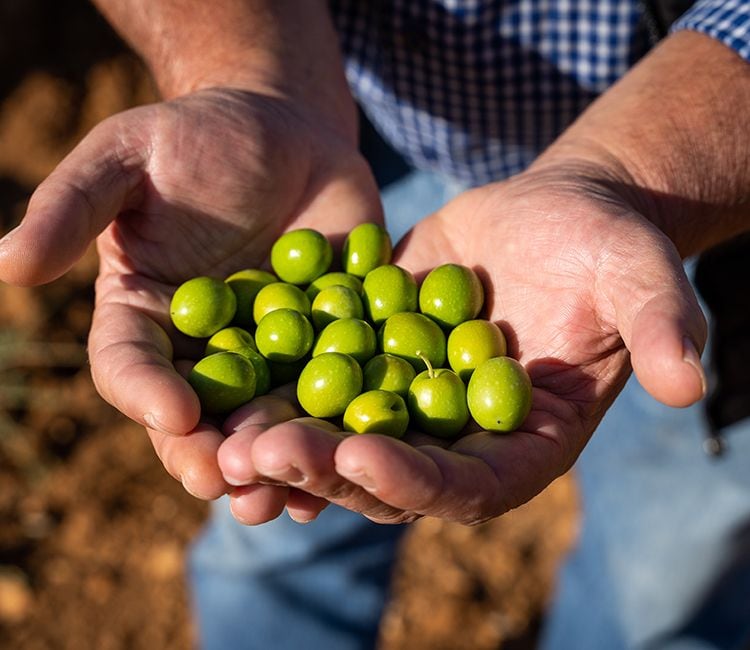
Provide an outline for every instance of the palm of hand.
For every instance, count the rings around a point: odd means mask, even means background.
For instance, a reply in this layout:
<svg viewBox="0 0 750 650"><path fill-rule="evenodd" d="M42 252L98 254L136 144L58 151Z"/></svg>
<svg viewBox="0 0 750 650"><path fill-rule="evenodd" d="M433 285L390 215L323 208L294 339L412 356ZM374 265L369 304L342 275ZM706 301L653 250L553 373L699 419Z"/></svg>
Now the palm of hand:
<svg viewBox="0 0 750 650"><path fill-rule="evenodd" d="M156 450L169 472L197 496L213 498L228 490L216 462L216 451L223 438L217 429L199 422L198 399L172 363L188 349L169 323L169 299L176 285L194 275L223 276L245 267L262 265L275 238L287 228L316 227L333 238L344 236L358 222L382 219L377 190L365 161L357 154L353 136L341 125L331 125L318 115L303 112L288 99L231 90L211 90L118 114L96 127L36 190L20 228L6 240L0 259L0 272L6 281L31 285L55 279L70 267L96 236L101 261L89 347L93 379L101 395L130 418L147 426Z"/></svg>
<svg viewBox="0 0 750 650"><path fill-rule="evenodd" d="M141 180L130 198L128 207L97 241L105 264L173 285L201 273L226 274L248 265L261 265L273 242L285 228L312 225L335 235L345 233L352 221L379 217L375 189L364 162L339 133L309 123L282 100L234 91L210 91L163 104L140 108L120 116L123 148L134 151ZM316 221L316 203L344 204L345 209L331 210L324 222ZM325 157L327 165L317 164Z"/></svg>
<svg viewBox="0 0 750 650"><path fill-rule="evenodd" d="M699 344L704 333L701 315L674 250L662 234L621 200L582 183L550 182L544 177L529 173L512 181L468 192L416 227L398 250L398 263L418 273L451 260L477 269L487 286L487 317L500 323L509 337L511 351L529 370L535 387L533 409L520 431L508 435L474 432L449 445L416 433L404 442L376 436L339 437L329 432L282 424L265 434L243 432L264 409L252 409L229 427L235 433L220 451L220 464L237 476L244 470L250 480L288 480L288 469L293 467L297 487L365 514L378 521L403 521L424 514L470 523L493 517L530 499L572 464L630 373L629 350L636 352L641 381L658 398L674 404L699 398L698 376L682 360L682 337L688 332ZM245 521L257 520L259 511L238 499L234 509ZM243 466L238 451L242 448L253 467Z"/></svg>
<svg viewBox="0 0 750 650"><path fill-rule="evenodd" d="M365 163L341 135L309 123L282 101L247 93L212 91L137 110L115 117L124 164L133 164L138 181L128 194L125 208L98 238L101 266L97 286L97 304L90 340L93 376L101 394L131 418L163 431L179 433L190 431L198 422L198 404L193 393L171 367L173 342L179 357L187 342L169 326L168 301L177 284L195 275L225 276L234 271L263 264L273 241L288 227L314 226L333 236L344 234L359 221L380 217L376 191ZM161 388L149 397L143 388L153 384ZM100 129L109 136L114 129L105 123ZM335 162L325 165L318 163L323 159Z"/></svg>
<svg viewBox="0 0 750 650"><path fill-rule="evenodd" d="M500 324L509 342L509 354L520 360L530 373L534 389L533 408L520 431L504 436L482 432L467 435L450 446L450 450L483 460L502 481L494 498L499 513L524 503L571 466L630 373L629 354L618 331L615 306L605 287L618 285L618 278L627 273L628 259L612 247L611 214L601 215L602 206L580 196L572 197L547 189L532 199L535 187L524 187L526 181L499 185L492 193L485 189L467 194L432 218L416 227L412 239L432 242L434 251L407 245L400 261L413 269L427 270L440 256L478 270L486 287L486 317ZM622 236L632 237L632 229L649 230L629 219L621 224ZM463 218L462 238L451 237L451 221ZM580 218L586 208L600 212L597 218Z"/></svg>

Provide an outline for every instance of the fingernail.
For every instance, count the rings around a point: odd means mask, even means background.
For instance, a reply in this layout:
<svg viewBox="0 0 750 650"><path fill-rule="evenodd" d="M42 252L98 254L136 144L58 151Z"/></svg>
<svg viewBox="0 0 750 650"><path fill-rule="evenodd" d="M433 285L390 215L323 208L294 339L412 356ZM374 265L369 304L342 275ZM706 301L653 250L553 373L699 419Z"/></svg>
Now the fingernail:
<svg viewBox="0 0 750 650"><path fill-rule="evenodd" d="M274 469L271 471L265 471L261 470L265 475L277 480L283 481L285 484L297 486L304 485L308 478L297 468L292 466L288 466L283 468Z"/></svg>
<svg viewBox="0 0 750 650"><path fill-rule="evenodd" d="M359 470L355 470L351 471L347 470L345 471L337 470L340 475L350 481L358 485L369 492L376 492L376 485L371 476Z"/></svg>
<svg viewBox="0 0 750 650"><path fill-rule="evenodd" d="M204 501L208 501L213 500L213 498L205 495L200 494L189 486L187 481L181 479L182 486L185 491L195 498Z"/></svg>
<svg viewBox="0 0 750 650"><path fill-rule="evenodd" d="M234 508L234 504L232 500L230 500L229 508L232 516L238 523L244 526L252 526L256 524L245 519L240 516L235 512Z"/></svg>
<svg viewBox="0 0 750 650"><path fill-rule="evenodd" d="M287 482L280 480L273 479L266 476L261 476L257 479L257 483L264 485L274 486L287 488L288 486Z"/></svg>
<svg viewBox="0 0 750 650"><path fill-rule="evenodd" d="M303 517L299 515L293 514L287 510L289 517L296 523L304 525L309 523L313 521L317 518L317 515L310 516L306 517Z"/></svg>
<svg viewBox="0 0 750 650"><path fill-rule="evenodd" d="M249 481L246 479L241 479L234 476L229 475L222 471L222 476L225 482L231 486L236 487L240 487L246 485Z"/></svg>
<svg viewBox="0 0 750 650"><path fill-rule="evenodd" d="M147 413L143 415L143 419L146 424L148 428L167 434L175 434L163 426L159 420L155 417L153 413Z"/></svg>
<svg viewBox="0 0 750 650"><path fill-rule="evenodd" d="M701 382L702 391L702 395L705 396L707 391L707 382L704 370L696 346L690 338L686 336L683 339L683 361L693 367L698 374Z"/></svg>

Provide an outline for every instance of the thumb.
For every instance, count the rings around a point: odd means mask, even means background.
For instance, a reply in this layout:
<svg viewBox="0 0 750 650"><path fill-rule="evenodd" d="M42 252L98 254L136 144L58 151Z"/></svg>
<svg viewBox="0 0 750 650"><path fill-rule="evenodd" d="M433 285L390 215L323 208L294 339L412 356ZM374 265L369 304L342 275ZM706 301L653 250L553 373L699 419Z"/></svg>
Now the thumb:
<svg viewBox="0 0 750 650"><path fill-rule="evenodd" d="M139 149L120 127L121 121L116 117L101 123L78 145L38 187L31 198L25 215L20 225L0 240L0 279L10 284L30 286L52 281L64 274L83 254L94 239L131 202L143 176L143 160Z"/></svg>
<svg viewBox="0 0 750 650"><path fill-rule="evenodd" d="M662 403L675 407L686 407L700 399L706 394L706 379L700 358L707 336L706 320L676 253L657 265L657 270L643 276L650 279L649 285L635 288L635 296L630 292L619 292L615 301L619 331L631 354L631 362L637 378L646 391ZM654 260L650 259L649 266L653 267Z"/></svg>

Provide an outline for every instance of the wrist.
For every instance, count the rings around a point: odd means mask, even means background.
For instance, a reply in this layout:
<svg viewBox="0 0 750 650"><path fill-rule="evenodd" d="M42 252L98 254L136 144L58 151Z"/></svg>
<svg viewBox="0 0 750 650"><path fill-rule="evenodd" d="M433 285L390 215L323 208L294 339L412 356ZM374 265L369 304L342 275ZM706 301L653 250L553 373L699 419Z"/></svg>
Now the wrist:
<svg viewBox="0 0 750 650"><path fill-rule="evenodd" d="M551 165L561 168L571 166L592 179L596 178L664 232L685 258L750 227L747 208L750 197L750 138L745 123L745 108L750 100L750 66L723 44L700 34L682 32L672 36L591 106L534 164L538 168Z"/></svg>
<svg viewBox="0 0 750 650"><path fill-rule="evenodd" d="M168 99L210 88L222 87L249 91L287 100L314 112L316 119L350 138L356 138L356 108L345 78L337 37L324 0L311 0L302 4L291 0L219 0L213 4L197 0L94 0L100 9L114 26L142 57L150 68L162 97Z"/></svg>

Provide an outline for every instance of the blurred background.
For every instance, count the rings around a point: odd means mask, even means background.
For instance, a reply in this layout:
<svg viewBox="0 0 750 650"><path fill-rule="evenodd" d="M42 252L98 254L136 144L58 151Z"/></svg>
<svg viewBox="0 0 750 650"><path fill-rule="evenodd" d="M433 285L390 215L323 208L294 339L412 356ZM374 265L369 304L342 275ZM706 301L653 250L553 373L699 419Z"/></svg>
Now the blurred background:
<svg viewBox="0 0 750 650"><path fill-rule="evenodd" d="M184 553L207 514L207 506L186 494L157 461L143 432L104 403L93 389L87 365L86 346L97 261L93 249L62 280L31 290L0 285L0 646L17 650L69 648L79 650L190 648L194 637L184 576ZM386 650L532 648L553 587L556 568L575 537L577 508L574 481L567 475L527 506L480 527L468 528L426 519L415 524L405 542L394 577L394 593L382 625L380 647ZM20 221L31 191L92 126L112 113L156 99L148 74L85 0L0 0L0 216L3 233Z"/></svg>

